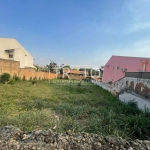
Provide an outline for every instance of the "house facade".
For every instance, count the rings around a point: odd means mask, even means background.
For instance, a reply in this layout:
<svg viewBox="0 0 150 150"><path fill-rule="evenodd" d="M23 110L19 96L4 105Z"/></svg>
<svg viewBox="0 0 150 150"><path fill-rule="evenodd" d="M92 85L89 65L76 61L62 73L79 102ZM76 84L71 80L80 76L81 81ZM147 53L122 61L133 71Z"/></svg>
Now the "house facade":
<svg viewBox="0 0 150 150"><path fill-rule="evenodd" d="M13 38L0 38L0 58L3 59L10 60L19 61L20 63L20 68L36 68L33 66L33 62L34 60L31 54L15 39Z"/></svg>
<svg viewBox="0 0 150 150"><path fill-rule="evenodd" d="M87 76L88 74L88 72L86 71L75 70L71 70L67 69L69 70L64 70L64 73L68 73L70 75L76 75Z"/></svg>
<svg viewBox="0 0 150 150"><path fill-rule="evenodd" d="M111 82L113 83L119 80L125 76L125 72L150 72L150 58L135 57L119 56L112 56L109 60L104 67L102 82L108 83Z"/></svg>

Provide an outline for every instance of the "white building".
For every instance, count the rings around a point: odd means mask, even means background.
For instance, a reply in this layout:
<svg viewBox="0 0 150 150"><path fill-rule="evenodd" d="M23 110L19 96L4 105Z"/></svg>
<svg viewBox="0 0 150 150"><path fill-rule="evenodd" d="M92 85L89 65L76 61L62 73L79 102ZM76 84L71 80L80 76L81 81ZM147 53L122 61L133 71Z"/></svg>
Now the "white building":
<svg viewBox="0 0 150 150"><path fill-rule="evenodd" d="M27 67L36 68L33 65L34 58L32 56L16 39L12 38L0 38L0 58L2 59L6 59L10 60L19 61L20 63L20 68L29 68Z"/></svg>

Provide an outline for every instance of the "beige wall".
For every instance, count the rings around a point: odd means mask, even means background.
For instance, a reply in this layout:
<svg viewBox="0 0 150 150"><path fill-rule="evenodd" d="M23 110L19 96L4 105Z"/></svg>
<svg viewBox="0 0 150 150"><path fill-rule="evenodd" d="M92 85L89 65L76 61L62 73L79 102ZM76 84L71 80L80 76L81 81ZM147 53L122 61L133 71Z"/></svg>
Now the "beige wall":
<svg viewBox="0 0 150 150"><path fill-rule="evenodd" d="M5 51L5 50L10 49L14 49L14 52L10 53L14 55L13 59L10 59L11 60L20 61L20 68L22 68L29 67L34 68L33 63L33 58L29 52L15 39L11 38L0 38L0 58L5 59L9 59L9 56L8 58L9 54L6 52Z"/></svg>

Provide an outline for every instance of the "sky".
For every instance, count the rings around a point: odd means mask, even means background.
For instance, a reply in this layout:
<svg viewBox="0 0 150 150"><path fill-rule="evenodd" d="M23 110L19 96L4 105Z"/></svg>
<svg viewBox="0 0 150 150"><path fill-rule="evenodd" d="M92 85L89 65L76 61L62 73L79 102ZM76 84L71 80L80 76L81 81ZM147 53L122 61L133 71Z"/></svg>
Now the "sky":
<svg viewBox="0 0 150 150"><path fill-rule="evenodd" d="M51 60L55 62L59 65L63 64L67 65L84 67L87 66L95 66L99 67L105 65L106 63L112 55L130 56L139 57L150 57L150 0L0 0L0 37L9 38L16 38L31 54L35 60L34 64L44 65L48 64Z"/></svg>

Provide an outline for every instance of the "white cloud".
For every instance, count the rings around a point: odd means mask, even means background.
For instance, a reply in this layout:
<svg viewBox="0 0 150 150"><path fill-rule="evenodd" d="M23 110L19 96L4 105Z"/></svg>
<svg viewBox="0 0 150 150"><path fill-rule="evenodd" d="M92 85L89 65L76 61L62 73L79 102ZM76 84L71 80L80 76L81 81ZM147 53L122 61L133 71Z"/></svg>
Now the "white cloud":
<svg viewBox="0 0 150 150"><path fill-rule="evenodd" d="M134 43L130 46L127 47L129 48L113 49L110 48L108 51L108 49L101 50L97 50L94 56L93 55L93 59L92 62L96 62L94 63L98 65L96 66L98 66L102 65L101 66L105 65L112 55L125 56L141 57L145 57L150 58L150 39L142 39L144 40L140 40ZM111 49L111 52L110 50Z"/></svg>
<svg viewBox="0 0 150 150"><path fill-rule="evenodd" d="M127 30L130 32L134 32L145 29L150 28L150 22L137 22L139 23L134 23L131 27L131 28Z"/></svg>
<svg viewBox="0 0 150 150"><path fill-rule="evenodd" d="M123 49L120 51L121 50L116 50L115 53L116 55L129 56L142 57L146 57L150 58L150 53L149 55L150 49L150 39L144 39L146 40L141 40L136 42L132 44L133 45L125 49Z"/></svg>
<svg viewBox="0 0 150 150"><path fill-rule="evenodd" d="M124 32L126 33L135 32L145 29L150 29L150 16L149 18L150 10L150 0L133 0L129 1L129 2L127 6L127 10L129 11L131 18L130 22L128 26L128 29Z"/></svg>
<svg viewBox="0 0 150 150"><path fill-rule="evenodd" d="M146 40L142 40L137 42L133 44L136 48L138 46L139 47L143 46L141 47L145 46L149 46L150 44L150 39L144 39Z"/></svg>
<svg viewBox="0 0 150 150"><path fill-rule="evenodd" d="M63 60L65 58L61 57L59 58Z"/></svg>
<svg viewBox="0 0 150 150"><path fill-rule="evenodd" d="M44 58L40 58L40 60L44 60Z"/></svg>

